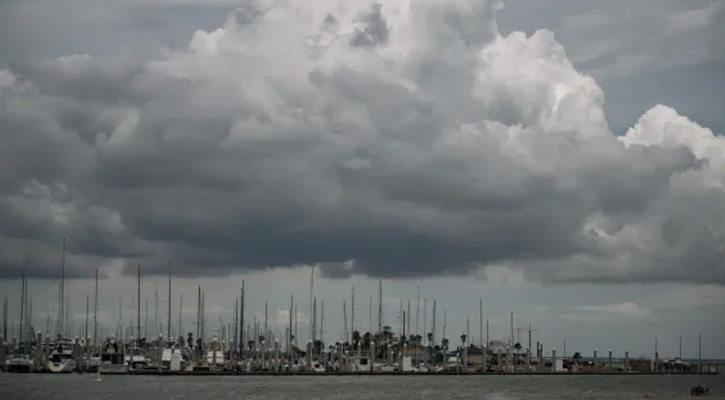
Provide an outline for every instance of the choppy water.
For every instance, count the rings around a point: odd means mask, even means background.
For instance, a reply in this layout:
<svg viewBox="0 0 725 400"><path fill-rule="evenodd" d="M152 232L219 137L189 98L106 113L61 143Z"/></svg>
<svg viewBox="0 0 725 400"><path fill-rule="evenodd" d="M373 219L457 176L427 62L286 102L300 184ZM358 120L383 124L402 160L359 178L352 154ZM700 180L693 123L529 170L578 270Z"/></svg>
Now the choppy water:
<svg viewBox="0 0 725 400"><path fill-rule="evenodd" d="M260 377L184 377L104 376L101 383L95 382L95 374L45 375L0 374L0 400L34 400L81 400L85 399L130 400L140 399L211 400L235 399L256 400L307 399L356 400L373 399L440 400L457 399L502 400L553 399L587 400L614 399L620 400L643 399L646 393L653 399L689 397L689 388L695 385L712 386L713 396L725 396L725 377L721 376L464 376L414 376L396 377L392 376Z"/></svg>

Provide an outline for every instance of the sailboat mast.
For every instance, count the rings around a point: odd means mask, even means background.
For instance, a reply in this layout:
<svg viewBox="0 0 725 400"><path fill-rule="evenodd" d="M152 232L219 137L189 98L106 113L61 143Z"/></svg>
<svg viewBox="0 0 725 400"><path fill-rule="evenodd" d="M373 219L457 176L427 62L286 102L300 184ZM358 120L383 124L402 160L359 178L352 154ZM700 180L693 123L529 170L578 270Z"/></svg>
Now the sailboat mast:
<svg viewBox="0 0 725 400"><path fill-rule="evenodd" d="M382 290L382 279L380 279L379 282L379 286L378 317L378 332L382 332L383 320L383 312L382 301L383 297Z"/></svg>
<svg viewBox="0 0 725 400"><path fill-rule="evenodd" d="M20 343L24 343L24 317L26 300L25 287L25 271L23 271L21 278L21 299L20 310L19 337Z"/></svg>
<svg viewBox="0 0 725 400"><path fill-rule="evenodd" d="M141 297L140 281L141 277L140 264L137 267L137 341L139 341L141 336L141 327L140 323L141 319L141 309L140 302L141 304L140 295Z"/></svg>
<svg viewBox="0 0 725 400"><path fill-rule="evenodd" d="M353 285L352 289L352 293L351 312L351 331L355 332L355 317L354 319L355 313L355 288Z"/></svg>
<svg viewBox="0 0 725 400"><path fill-rule="evenodd" d="M61 278L59 288L59 309L56 327L56 333L58 336L62 336L64 332L64 319L65 321L64 312L65 299L64 292L65 268L65 256L66 238L63 238L62 245L61 270Z"/></svg>
<svg viewBox="0 0 725 400"><path fill-rule="evenodd" d="M89 326L89 307L90 303L89 300L89 296L87 293L86 304L86 314L85 321L84 338L84 342L85 352L89 351L88 350Z"/></svg>
<svg viewBox="0 0 725 400"><path fill-rule="evenodd" d="M171 324L172 302L172 295L171 272L171 263L169 263L168 286L168 302L167 325L167 340L171 340Z"/></svg>
<svg viewBox="0 0 725 400"><path fill-rule="evenodd" d="M93 347L97 346L97 327L98 329L97 320L98 297L98 269L96 269L95 272L95 284L94 307L94 320L93 343Z"/></svg>

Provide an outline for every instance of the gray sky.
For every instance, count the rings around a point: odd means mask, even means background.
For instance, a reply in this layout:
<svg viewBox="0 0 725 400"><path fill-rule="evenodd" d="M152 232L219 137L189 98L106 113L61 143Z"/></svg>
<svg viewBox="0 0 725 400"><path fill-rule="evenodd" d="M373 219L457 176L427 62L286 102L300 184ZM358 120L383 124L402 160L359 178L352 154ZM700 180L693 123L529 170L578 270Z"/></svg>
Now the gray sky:
<svg viewBox="0 0 725 400"><path fill-rule="evenodd" d="M95 268L100 269L102 322L114 326L121 294L127 321L135 308L133 274L138 263L145 273L143 299L153 304L154 272L174 263L176 320L178 292L185 293L185 330L193 329L195 285L206 288L209 320L228 319L242 279L248 283L248 312L287 309L291 293L299 299L300 323L309 316L309 265L319 265L316 292L326 300L326 331L335 339L342 329L342 301L356 285L358 320L367 325L368 296L384 278L386 323L395 325L400 301L414 300L417 284L424 298L438 300L439 337L444 307L448 310L448 336L459 336L471 318L471 335L478 337L478 298L482 296L495 339L508 334L508 310L514 310L517 327L532 323L547 346L588 353L594 348L652 354L656 336L664 353L676 355L678 335L684 335L683 356L694 355L697 332L702 332L706 354L725 358L725 344L718 339L725 325L725 195L724 83L725 51L725 2L639 1L630 2L530 1L439 0L426 2L381 1L382 8L365 1L165 0L88 1L0 0L0 202L0 291L11 299L11 318L17 311L20 273L31 275L37 329L44 329L47 311L56 308L61 241L66 236L71 309L81 321ZM276 318L284 329L285 310Z"/></svg>

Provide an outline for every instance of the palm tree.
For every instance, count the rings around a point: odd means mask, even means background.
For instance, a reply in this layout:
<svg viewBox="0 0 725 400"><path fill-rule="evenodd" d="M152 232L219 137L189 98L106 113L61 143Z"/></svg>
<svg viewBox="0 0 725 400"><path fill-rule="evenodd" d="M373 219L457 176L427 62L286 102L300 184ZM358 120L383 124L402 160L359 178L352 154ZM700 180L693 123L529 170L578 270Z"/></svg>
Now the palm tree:
<svg viewBox="0 0 725 400"><path fill-rule="evenodd" d="M580 352L575 352L572 357L574 360L576 365L578 366L580 359L581 361L582 356Z"/></svg>
<svg viewBox="0 0 725 400"><path fill-rule="evenodd" d="M462 334L460 338L461 338L462 347L465 347L465 343L466 343L467 336L466 334Z"/></svg>
<svg viewBox="0 0 725 400"><path fill-rule="evenodd" d="M430 346L433 342L433 340L434 336L432 332L429 332L427 335L427 339Z"/></svg>
<svg viewBox="0 0 725 400"><path fill-rule="evenodd" d="M447 338L443 338L441 342L442 348L447 350L448 348L449 340Z"/></svg>
<svg viewBox="0 0 725 400"><path fill-rule="evenodd" d="M355 347L356 346L360 343L361 339L361 337L360 332L356 330L356 331L353 332L352 337L352 343Z"/></svg>

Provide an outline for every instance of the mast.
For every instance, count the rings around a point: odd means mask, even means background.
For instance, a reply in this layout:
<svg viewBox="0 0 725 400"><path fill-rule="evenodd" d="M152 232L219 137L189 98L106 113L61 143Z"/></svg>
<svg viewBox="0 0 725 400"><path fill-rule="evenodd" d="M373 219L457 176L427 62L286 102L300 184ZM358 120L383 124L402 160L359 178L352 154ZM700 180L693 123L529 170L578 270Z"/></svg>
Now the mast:
<svg viewBox="0 0 725 400"><path fill-rule="evenodd" d="M88 350L89 326L89 319L90 303L89 299L90 297L87 293L86 300L86 308L85 325L84 338L84 342L85 352L89 351Z"/></svg>
<svg viewBox="0 0 725 400"><path fill-rule="evenodd" d="M24 343L24 317L26 300L25 283L25 270L23 270L21 277L21 295L20 310L19 337L19 343Z"/></svg>
<svg viewBox="0 0 725 400"><path fill-rule="evenodd" d="M513 349L515 341L514 336L514 328L513 311L511 311L510 314L510 322L511 338L511 342L510 344Z"/></svg>
<svg viewBox="0 0 725 400"><path fill-rule="evenodd" d="M324 329L323 331L324 325L324 298L321 302L320 322L320 341L323 346L324 346Z"/></svg>
<svg viewBox="0 0 725 400"><path fill-rule="evenodd" d="M201 316L201 287L199 284L198 289L198 294L197 311L196 332L196 339L200 339L201 328L201 324L200 320Z"/></svg>
<svg viewBox="0 0 725 400"><path fill-rule="evenodd" d="M93 347L97 346L97 330L98 326L97 321L98 296L98 269L96 269L95 272L95 283L94 306L94 312L93 321L94 325L93 338Z"/></svg>
<svg viewBox="0 0 725 400"><path fill-rule="evenodd" d="M345 343L349 343L348 321L347 316L346 300L343 299L343 313L344 329L344 333Z"/></svg>
<svg viewBox="0 0 725 400"><path fill-rule="evenodd" d="M294 299L294 295L291 295L290 301L289 316L289 323L287 341L287 349L289 354L291 354L292 349L293 331L293 317Z"/></svg>
<svg viewBox="0 0 725 400"><path fill-rule="evenodd" d="M294 310L294 322L295 342L295 347L298 347L296 346L297 342L298 326L297 321L298 309L297 304L295 301Z"/></svg>
<svg viewBox="0 0 725 400"><path fill-rule="evenodd" d="M416 287L416 294L417 292L416 299L416 336L420 334L420 328L419 324L420 314L420 289L418 284Z"/></svg>
<svg viewBox="0 0 725 400"><path fill-rule="evenodd" d="M442 339L445 339L446 337L447 319L447 310L448 309L444 308L444 319L443 326Z"/></svg>
<svg viewBox="0 0 725 400"><path fill-rule="evenodd" d="M382 303L383 299L382 290L382 279L380 279L379 282L379 291L378 312L378 332L382 332L383 328L383 308Z"/></svg>
<svg viewBox="0 0 725 400"><path fill-rule="evenodd" d="M183 292L180 292L179 313L178 327L178 331L179 337L184 337L184 333L182 329L182 320L183 300ZM183 348L183 344L182 342L182 346Z"/></svg>
<svg viewBox="0 0 725 400"><path fill-rule="evenodd" d="M369 319L368 332L369 330L372 335L373 328L372 323L372 294L370 294L369 301Z"/></svg>
<svg viewBox="0 0 725 400"><path fill-rule="evenodd" d="M316 329L315 324L315 319L314 294L314 264L311 268L310 281L310 301L311 311L312 317L310 321L311 323L310 330L310 338L314 344L316 334L315 329Z"/></svg>
<svg viewBox="0 0 725 400"><path fill-rule="evenodd" d="M268 327L268 304L269 303L265 302L265 310L264 329L263 336L265 337L265 341L269 341L270 340L269 336Z"/></svg>
<svg viewBox="0 0 725 400"><path fill-rule="evenodd" d="M8 339L7 335L8 315L8 299L9 298L5 297L3 305L3 339L6 340Z"/></svg>
<svg viewBox="0 0 725 400"><path fill-rule="evenodd" d="M62 243L61 271L61 278L59 288L59 310L56 328L58 337L64 335L64 324L65 318L64 314L65 298L64 292L65 270L65 258L66 238L63 238Z"/></svg>
<svg viewBox="0 0 725 400"><path fill-rule="evenodd" d="M433 343L435 343L436 331L436 301L434 298L433 302L432 319L432 327L431 331L433 335Z"/></svg>
<svg viewBox="0 0 725 400"><path fill-rule="evenodd" d="M424 343L426 342L427 338L427 332L428 334L427 327L427 299L423 299L423 339Z"/></svg>
<svg viewBox="0 0 725 400"><path fill-rule="evenodd" d="M152 332L153 336L153 340L157 339L159 333L158 328L159 328L158 313L158 288L159 272L160 271L156 270L155 289L154 313L154 318L153 320L154 324Z"/></svg>
<svg viewBox="0 0 725 400"><path fill-rule="evenodd" d="M244 326L245 326L244 322L245 294L245 285L243 280L240 292L241 290L240 307L240 324L239 329L240 343L242 355L244 350L246 346L244 335Z"/></svg>
<svg viewBox="0 0 725 400"><path fill-rule="evenodd" d="M312 320L312 330L313 346L316 338L317 315L316 310L316 297L313 298L313 302L312 313L313 311Z"/></svg>
<svg viewBox="0 0 725 400"><path fill-rule="evenodd" d="M351 331L355 332L355 317L354 319L355 313L355 288L353 285L352 289L352 293L351 310Z"/></svg>
<svg viewBox="0 0 725 400"><path fill-rule="evenodd" d="M483 305L482 298L480 298L479 301L479 342L481 346L482 351L483 349ZM530 342L529 344L529 349L530 347Z"/></svg>
<svg viewBox="0 0 725 400"><path fill-rule="evenodd" d="M141 319L141 307L140 305L141 301L140 297L141 295L140 280L141 278L140 263L137 267L137 343L140 339L141 335L141 327L140 323Z"/></svg>
<svg viewBox="0 0 725 400"><path fill-rule="evenodd" d="M411 321L412 317L411 310L411 303L412 302L408 301L407 310L407 317L406 319L407 327L406 331L409 336L412 335L411 330Z"/></svg>
<svg viewBox="0 0 725 400"><path fill-rule="evenodd" d="M167 328L167 340L171 340L171 324L172 302L172 294L171 271L171 263L169 263L168 289L168 305Z"/></svg>

